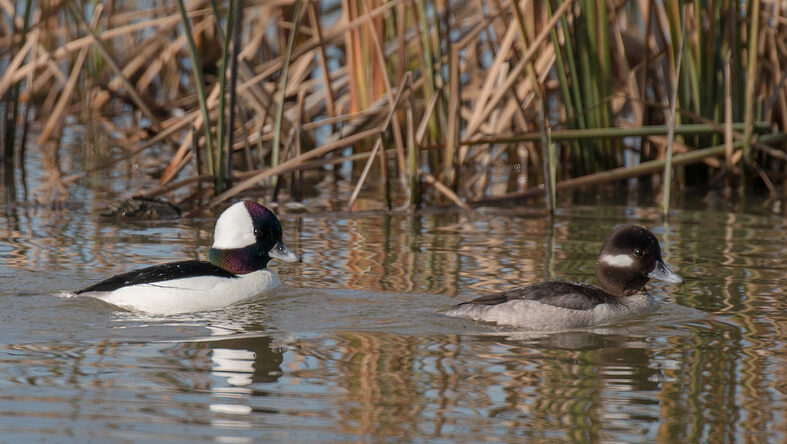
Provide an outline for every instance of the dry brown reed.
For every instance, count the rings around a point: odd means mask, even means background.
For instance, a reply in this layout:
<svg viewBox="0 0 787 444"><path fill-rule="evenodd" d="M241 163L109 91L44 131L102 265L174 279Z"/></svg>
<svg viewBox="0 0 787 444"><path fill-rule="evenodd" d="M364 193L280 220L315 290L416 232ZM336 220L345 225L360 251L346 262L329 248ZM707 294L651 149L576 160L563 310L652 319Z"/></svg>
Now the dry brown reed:
<svg viewBox="0 0 787 444"><path fill-rule="evenodd" d="M662 136L674 96L675 149L676 185L739 183L750 188L763 184L773 193L787 180L784 134L787 130L787 21L781 1L753 1L750 8L732 0L681 7L677 0L663 2L588 0L495 2L403 0L304 0L208 2L191 1L159 4L122 2L105 11L100 4L73 2L27 3L26 10L14 10L19 3L0 2L0 91L5 162L24 148L16 126L39 120L38 146L54 141L59 150L67 114L84 121L117 123L118 116L131 115L113 136L118 143L104 150L117 160L143 159L153 146L166 153L157 188L129 192L169 196L195 208L214 207L259 187L274 199L285 181L297 197L302 172L327 172L334 164L351 165L353 186L347 202L351 210L363 189L379 194L383 208L446 203L470 210L469 203L537 195L542 184L592 184L645 174L670 175L671 167L657 171L652 166L671 156ZM206 200L195 200L193 188L206 181L214 185ZM105 159L98 165L84 165L83 172L113 164ZM680 36L685 33L685 55L680 57Z"/></svg>

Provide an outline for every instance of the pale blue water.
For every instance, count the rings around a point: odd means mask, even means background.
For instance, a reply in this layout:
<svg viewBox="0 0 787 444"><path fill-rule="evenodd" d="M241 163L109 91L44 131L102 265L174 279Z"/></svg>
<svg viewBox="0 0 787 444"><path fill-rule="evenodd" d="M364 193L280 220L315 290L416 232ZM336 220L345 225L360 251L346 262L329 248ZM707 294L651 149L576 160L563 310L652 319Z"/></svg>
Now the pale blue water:
<svg viewBox="0 0 787 444"><path fill-rule="evenodd" d="M561 209L552 224L543 216L526 216L524 211L487 209L471 216L449 212L348 214L327 212L292 214L280 211L287 244L304 257L304 264L274 265L287 287L275 295L213 312L159 318L123 311L93 299L58 295L117 273L152 263L202 257L211 242L213 219L154 225L117 225L96 219L96 203L73 204L59 210L10 204L0 216L0 431L3 442L53 441L210 442L519 442L531 440L627 442L784 442L787 438L787 347L787 305L784 288L787 236L780 208L753 202L726 208L712 199L680 204L666 225L651 202L595 201L592 196ZM652 316L608 328L541 335L523 333L440 316L439 311L479 294L551 278L592 281L595 256L608 229L624 221L650 226L662 242L666 261L687 280L683 286L653 283L665 308Z"/></svg>

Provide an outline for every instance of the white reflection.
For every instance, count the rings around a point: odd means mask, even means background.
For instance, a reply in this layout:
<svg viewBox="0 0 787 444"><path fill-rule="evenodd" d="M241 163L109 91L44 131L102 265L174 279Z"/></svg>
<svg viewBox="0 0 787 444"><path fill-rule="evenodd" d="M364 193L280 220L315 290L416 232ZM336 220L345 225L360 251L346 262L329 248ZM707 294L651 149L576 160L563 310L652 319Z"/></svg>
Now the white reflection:
<svg viewBox="0 0 787 444"><path fill-rule="evenodd" d="M249 407L244 405L230 404L211 404L209 408L212 412L228 414L245 415L251 413L252 409Z"/></svg>
<svg viewBox="0 0 787 444"><path fill-rule="evenodd" d="M211 427L222 430L248 430L253 427L249 417L253 410L249 404L252 393L250 386L253 382L256 355L254 351L242 348L212 348L211 355L212 364L210 373L215 381L210 386L212 400L217 401L210 403L209 410L216 415L211 417ZM238 331L239 326L217 323L209 328L212 337L225 338ZM239 436L215 436L215 442L234 444L233 443L243 444L253 442L252 438ZM219 383L223 379L227 384Z"/></svg>
<svg viewBox="0 0 787 444"><path fill-rule="evenodd" d="M212 354L212 359L214 366L211 373L216 376L224 377L230 385L237 387L250 385L253 381L255 353L248 350L238 349L214 348ZM248 389L245 393L251 392Z"/></svg>

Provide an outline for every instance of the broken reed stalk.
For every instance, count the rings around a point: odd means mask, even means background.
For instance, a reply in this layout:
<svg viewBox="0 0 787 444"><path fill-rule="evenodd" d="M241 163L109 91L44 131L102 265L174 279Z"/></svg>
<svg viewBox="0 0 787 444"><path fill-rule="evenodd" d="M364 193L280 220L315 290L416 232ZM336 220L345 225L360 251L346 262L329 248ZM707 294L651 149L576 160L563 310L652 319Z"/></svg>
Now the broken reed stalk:
<svg viewBox="0 0 787 444"><path fill-rule="evenodd" d="M665 125L652 125L648 126L623 128L599 128L564 130L552 130L551 135L552 141L567 141L585 139L608 138L616 138L666 135L670 129ZM524 134L481 137L477 137L460 141L460 145L489 144L531 142L538 142L541 138L540 132L529 132ZM723 127L715 124L683 124L675 127L674 135L700 135L716 133L720 133L724 131ZM767 122L756 122L753 126L753 131L757 133L767 132L771 127ZM744 122L732 123L733 131L739 132L744 130L747 124Z"/></svg>
<svg viewBox="0 0 787 444"><path fill-rule="evenodd" d="M207 208L213 208L225 201L252 187L261 181L269 177L289 172L300 167L305 161L360 142L370 137L379 135L380 131L377 127L371 129L359 132L313 149L304 153L299 157L290 159L276 166L257 172L253 175L217 196L208 204Z"/></svg>
<svg viewBox="0 0 787 444"><path fill-rule="evenodd" d="M138 193L139 196L152 198L157 197L186 186L196 183L215 183L215 176L205 174L203 175L192 176L182 180L174 182L172 182L149 191Z"/></svg>
<svg viewBox="0 0 787 444"><path fill-rule="evenodd" d="M407 87L410 86L412 77L410 72L407 72L398 86L396 95L390 105L390 108L385 118L380 126L380 134L376 141L371 154L367 161L348 201L347 208L352 208L357 197L363 185L373 162L376 153L382 148L383 140L383 135L389 128L395 113L398 108L404 92ZM381 168L385 169L386 165L384 161L381 164Z"/></svg>
<svg viewBox="0 0 787 444"><path fill-rule="evenodd" d="M19 80L15 79L16 74L21 71L20 66L27 56L35 44L37 39L33 39L31 38L21 46L5 68L5 72L0 78L0 97L3 97L10 86L21 80L22 76ZM37 33L37 30L32 31Z"/></svg>
<svg viewBox="0 0 787 444"><path fill-rule="evenodd" d="M444 184L427 171L422 170L421 175L426 183L435 187L436 190L462 209L468 212L474 212L474 210L468 205L450 188ZM433 120L433 114L436 108L437 103L442 95L442 90L438 90L432 97L424 112L415 134L415 143L417 147L423 143L423 139L430 124Z"/></svg>
<svg viewBox="0 0 787 444"><path fill-rule="evenodd" d="M422 175L426 183L433 186L442 194L463 210L469 212L475 212L468 204L461 200L461 198L449 188L435 178L431 174L427 173L423 173Z"/></svg>
<svg viewBox="0 0 787 444"><path fill-rule="evenodd" d="M378 137L360 175L356 184L347 203L347 209L352 210L354 204L370 170L375 157L382 146L382 137Z"/></svg>
<svg viewBox="0 0 787 444"><path fill-rule="evenodd" d="M672 79L672 94L670 100L670 108L668 125L667 144L664 168L662 179L663 185L663 194L662 207L663 215L666 219L669 213L670 198L672 181L672 169L673 147L676 118L676 113L678 97L678 91L680 83L680 77L685 41L685 33L686 27L684 23L682 27L682 32L680 37L679 48L676 64L676 70L674 79ZM683 21L687 19L685 12Z"/></svg>

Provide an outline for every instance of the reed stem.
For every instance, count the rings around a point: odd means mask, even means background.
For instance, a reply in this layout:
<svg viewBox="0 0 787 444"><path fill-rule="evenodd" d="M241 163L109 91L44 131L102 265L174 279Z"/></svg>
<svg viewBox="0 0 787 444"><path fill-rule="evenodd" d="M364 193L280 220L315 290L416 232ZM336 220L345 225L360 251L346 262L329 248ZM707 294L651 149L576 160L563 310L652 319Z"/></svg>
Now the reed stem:
<svg viewBox="0 0 787 444"><path fill-rule="evenodd" d="M271 155L271 167L274 168L279 165L281 133L284 108L284 103L286 99L286 90L288 70L292 56L295 39L297 35L301 14L302 0L297 0L295 4L295 10L293 14L292 28L289 32L286 51L283 64L281 70L279 92L280 92L276 110L275 123ZM276 186L278 176L271 177L273 187Z"/></svg>
<svg viewBox="0 0 787 444"><path fill-rule="evenodd" d="M754 103L756 98L754 89L756 84L757 77L758 55L758 38L760 31L759 27L760 13L760 0L752 0L750 4L751 10L747 10L747 14L749 18L747 57L745 103L745 121L749 126L754 120ZM748 125L745 130L743 153L744 160L749 164L751 160L752 130Z"/></svg>
<svg viewBox="0 0 787 444"><path fill-rule="evenodd" d="M178 5L191 59L197 97L202 115L203 122L202 123L206 149L207 167L210 175L215 173L214 163L215 155L211 133L210 118L205 87L204 75L200 63L198 51L192 34L190 22L184 5L183 0L177 0ZM198 141L195 140L195 149L199 148Z"/></svg>
<svg viewBox="0 0 787 444"><path fill-rule="evenodd" d="M226 105L227 93L226 83L227 71L227 63L230 59L230 42L231 38L234 34L233 30L235 19L236 0L229 0L229 5L227 15L227 28L226 33L222 33L222 55L219 66L219 99L216 138L218 149L216 150L215 169L214 173L216 177L215 189L217 194L222 192L224 188L224 167L223 163L225 156L225 150L231 151L231 145L225 145L225 120L227 113ZM216 7L215 12L215 18L218 28L220 29L221 18ZM232 128L226 128L227 133L232 132ZM228 112L232 113L231 108Z"/></svg>
<svg viewBox="0 0 787 444"><path fill-rule="evenodd" d="M676 112L678 97L679 84L685 41L685 24L682 29L679 45L675 76L672 80L672 93L670 101L670 109L668 126L667 143L663 176L663 195L662 206L663 216L667 218L669 211L672 177L673 144L675 135L675 127L677 112Z"/></svg>

